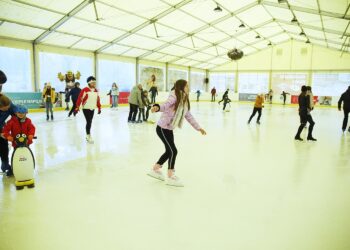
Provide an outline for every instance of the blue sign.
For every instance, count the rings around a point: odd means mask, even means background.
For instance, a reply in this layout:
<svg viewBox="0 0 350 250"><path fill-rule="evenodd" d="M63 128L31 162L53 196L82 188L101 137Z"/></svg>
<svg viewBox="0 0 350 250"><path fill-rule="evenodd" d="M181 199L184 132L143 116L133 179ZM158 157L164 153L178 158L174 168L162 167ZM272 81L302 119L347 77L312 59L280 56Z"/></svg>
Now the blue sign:
<svg viewBox="0 0 350 250"><path fill-rule="evenodd" d="M9 97L13 104L18 105L23 105L29 109L35 109L40 108L43 102L42 98L42 94L37 92L11 92L7 93L3 93L8 97Z"/></svg>

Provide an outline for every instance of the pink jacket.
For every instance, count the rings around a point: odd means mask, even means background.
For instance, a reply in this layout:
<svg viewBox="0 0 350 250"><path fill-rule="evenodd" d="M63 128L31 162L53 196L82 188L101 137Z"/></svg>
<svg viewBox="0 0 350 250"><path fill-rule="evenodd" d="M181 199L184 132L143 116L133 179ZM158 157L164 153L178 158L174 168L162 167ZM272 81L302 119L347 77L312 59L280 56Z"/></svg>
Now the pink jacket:
<svg viewBox="0 0 350 250"><path fill-rule="evenodd" d="M172 126L172 122L175 116L175 109L174 111L176 101L177 99L174 91L172 91L169 96L167 100L164 104L159 105L160 107L160 112L163 112L159 121L158 120L158 124L161 128L170 130L174 130L174 127ZM198 124L190 112L191 111L187 111L186 115L185 113L185 118L192 126L194 128L197 130L201 129L200 125Z"/></svg>

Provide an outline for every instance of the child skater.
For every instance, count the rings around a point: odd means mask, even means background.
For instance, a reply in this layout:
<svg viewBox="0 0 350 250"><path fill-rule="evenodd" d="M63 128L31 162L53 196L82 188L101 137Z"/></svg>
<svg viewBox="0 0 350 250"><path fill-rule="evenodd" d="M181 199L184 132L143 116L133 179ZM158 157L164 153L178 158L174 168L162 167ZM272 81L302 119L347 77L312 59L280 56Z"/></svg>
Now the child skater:
<svg viewBox="0 0 350 250"><path fill-rule="evenodd" d="M94 142L91 136L91 127L95 109L98 108L98 114L101 114L101 109L100 98L98 94L98 90L96 88L96 78L92 76L91 76L87 78L87 81L88 87L83 88L80 93L76 104L75 115L79 110L79 108L82 103L83 109L83 113L85 117L86 121L86 141L91 144L94 143Z"/></svg>
<svg viewBox="0 0 350 250"><path fill-rule="evenodd" d="M182 187L183 185L175 174L175 162L177 154L177 149L174 142L174 137L173 130L177 127L181 128L183 123L184 118L198 131L200 131L202 135L206 135L206 131L200 127L190 112L189 91L189 87L186 80L177 80L175 84L175 90L171 92L167 100L164 104L155 104L150 111L155 112L163 112L157 126L156 130L157 134L164 144L166 151L159 159L148 174L150 176L163 181L164 177L161 170L164 163L168 161L167 185Z"/></svg>
<svg viewBox="0 0 350 250"><path fill-rule="evenodd" d="M142 99L144 106L145 104L146 110L146 115L144 121L147 122L149 117L149 112L151 108L151 103L148 97L148 91L144 90L146 91L143 91L142 95Z"/></svg>
<svg viewBox="0 0 350 250"><path fill-rule="evenodd" d="M224 95L223 100L224 104L223 107L223 111L225 111L227 104L228 104L232 101L231 100L228 96L228 94L226 95Z"/></svg>
<svg viewBox="0 0 350 250"><path fill-rule="evenodd" d="M259 94L261 95L257 95L254 106L253 112L248 121L248 123L249 125L252 119L256 114L258 112L257 124L261 125L260 124L260 119L262 114L262 110L264 102L264 98L263 94Z"/></svg>
<svg viewBox="0 0 350 250"><path fill-rule="evenodd" d="M3 132L3 137L7 139L8 141L12 142L12 145L15 149L17 146L15 140L16 135L19 134L25 134L27 137L27 143L28 145L32 144L32 141L35 134L35 128L30 119L26 117L27 112L28 114L28 110L25 106L19 105L15 108L15 114L6 124L3 129L2 134Z"/></svg>

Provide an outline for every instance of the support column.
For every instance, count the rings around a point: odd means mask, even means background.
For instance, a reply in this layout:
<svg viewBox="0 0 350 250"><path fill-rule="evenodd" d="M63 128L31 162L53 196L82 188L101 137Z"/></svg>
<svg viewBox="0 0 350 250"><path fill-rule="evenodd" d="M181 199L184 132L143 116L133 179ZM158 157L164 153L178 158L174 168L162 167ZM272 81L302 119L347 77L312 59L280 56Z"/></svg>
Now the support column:
<svg viewBox="0 0 350 250"><path fill-rule="evenodd" d="M98 62L97 53L95 50L94 54L94 58L93 62L94 68L94 75L97 80L97 85L98 85L99 85L98 74ZM99 86L96 86L98 87L99 87Z"/></svg>
<svg viewBox="0 0 350 250"><path fill-rule="evenodd" d="M135 76L136 76L135 83L138 83L139 79L139 59L137 56L136 60L136 64L135 65L136 69Z"/></svg>
<svg viewBox="0 0 350 250"><path fill-rule="evenodd" d="M237 93L238 93L238 79L239 81L238 77L239 79L238 68L238 62L234 62L236 63L235 77L234 92Z"/></svg>
<svg viewBox="0 0 350 250"><path fill-rule="evenodd" d="M32 54L33 52L32 59L32 68L33 72L32 77L32 87L35 92L39 91L38 73L37 56L36 46L35 43L32 43Z"/></svg>
<svg viewBox="0 0 350 250"><path fill-rule="evenodd" d="M168 91L169 91L168 80L169 76L168 78L168 72L169 66L168 62L166 62L165 67L165 90Z"/></svg>

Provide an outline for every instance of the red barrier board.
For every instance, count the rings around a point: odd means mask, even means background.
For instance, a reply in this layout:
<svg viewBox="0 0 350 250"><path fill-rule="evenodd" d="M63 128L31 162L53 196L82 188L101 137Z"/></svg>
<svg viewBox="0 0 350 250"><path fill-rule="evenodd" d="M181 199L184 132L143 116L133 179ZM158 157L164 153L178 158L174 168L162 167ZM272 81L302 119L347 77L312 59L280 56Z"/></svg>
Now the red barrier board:
<svg viewBox="0 0 350 250"><path fill-rule="evenodd" d="M120 92L119 95L118 103L121 104L127 104L128 102L128 98L130 94L130 92ZM112 104L112 98L110 95L110 104Z"/></svg>
<svg viewBox="0 0 350 250"><path fill-rule="evenodd" d="M298 97L300 96L292 95L291 98L291 103L294 104L298 104ZM315 105L318 101L318 96L314 96L313 100L314 98L314 103Z"/></svg>

